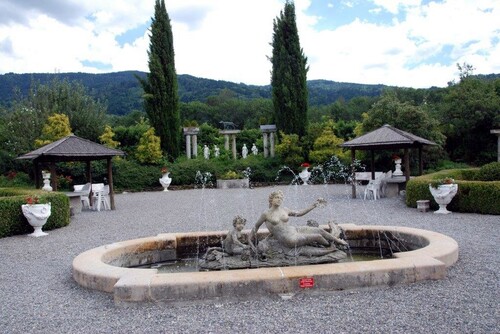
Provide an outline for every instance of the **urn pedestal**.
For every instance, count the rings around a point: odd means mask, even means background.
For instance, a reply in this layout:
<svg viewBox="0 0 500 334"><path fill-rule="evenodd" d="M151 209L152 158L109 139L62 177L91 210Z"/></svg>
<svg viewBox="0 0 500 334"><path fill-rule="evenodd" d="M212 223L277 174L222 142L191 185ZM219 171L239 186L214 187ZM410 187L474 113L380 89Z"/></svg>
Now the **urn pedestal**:
<svg viewBox="0 0 500 334"><path fill-rule="evenodd" d="M393 174L393 176L402 176L403 174L402 169L401 171L401 166L402 160L400 159L396 159L395 161L394 159L395 166L395 170Z"/></svg>
<svg viewBox="0 0 500 334"><path fill-rule="evenodd" d="M160 184L163 186L165 192L168 191L168 188L171 183L172 179L172 178L169 177L169 173L167 173L163 175L162 178L159 179Z"/></svg>
<svg viewBox="0 0 500 334"><path fill-rule="evenodd" d="M43 184L42 190L48 191L52 191L53 189L50 184L50 178L51 174L48 172L42 172L42 176L44 185Z"/></svg>
<svg viewBox="0 0 500 334"><path fill-rule="evenodd" d="M440 214L447 214L452 213L446 207L451 201L456 194L458 190L458 184L443 184L435 188L429 185L429 189L436 202L439 206L439 209L433 213Z"/></svg>
<svg viewBox="0 0 500 334"><path fill-rule="evenodd" d="M42 231L42 228L51 214L51 203L46 204L26 204L22 205L22 211L28 222L34 229L33 233L29 234L29 236L36 237L44 236L48 234Z"/></svg>
<svg viewBox="0 0 500 334"><path fill-rule="evenodd" d="M311 174L308 170L308 167L305 167L299 174L299 176L303 182L303 185L307 185Z"/></svg>

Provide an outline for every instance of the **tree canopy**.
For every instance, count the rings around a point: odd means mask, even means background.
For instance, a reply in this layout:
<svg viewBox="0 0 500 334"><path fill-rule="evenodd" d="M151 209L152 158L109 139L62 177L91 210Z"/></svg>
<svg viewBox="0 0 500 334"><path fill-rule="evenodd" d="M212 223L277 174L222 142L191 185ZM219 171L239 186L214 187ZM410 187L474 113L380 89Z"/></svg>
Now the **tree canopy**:
<svg viewBox="0 0 500 334"><path fill-rule="evenodd" d="M172 30L169 17L166 9L164 0L156 0L155 7L155 13L151 23L150 48L148 52L149 60L149 73L146 79L139 79L144 90L144 108L156 133L160 137L162 150L167 153L170 157L175 158L179 156L180 152L180 119L177 76L175 66Z"/></svg>
<svg viewBox="0 0 500 334"><path fill-rule="evenodd" d="M296 134L300 137L304 136L306 132L308 113L307 73L308 71L307 60L300 46L295 14L295 6L293 2L286 1L284 9L280 13L279 17L274 20L273 26L272 57L271 56L272 68L271 82L272 90L272 96L274 112L274 120L279 130L287 134Z"/></svg>

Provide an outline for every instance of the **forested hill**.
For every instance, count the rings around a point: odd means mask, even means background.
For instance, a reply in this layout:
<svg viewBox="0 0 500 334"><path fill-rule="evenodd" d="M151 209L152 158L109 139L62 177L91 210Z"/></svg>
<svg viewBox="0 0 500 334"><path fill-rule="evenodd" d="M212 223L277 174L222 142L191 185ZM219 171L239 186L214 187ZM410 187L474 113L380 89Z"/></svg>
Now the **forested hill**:
<svg viewBox="0 0 500 334"><path fill-rule="evenodd" d="M146 72L132 71L117 72L101 74L79 73L62 73L46 74L42 73L22 74L7 73L0 76L0 106L9 107L14 99L16 88L22 96L26 96L32 82L47 83L55 79L81 82L87 88L90 95L103 101L107 101L109 114L124 115L135 109L142 110L142 89L135 75L142 78L146 77ZM238 98L271 98L271 90L270 85L260 86L201 78L188 75L178 75L179 98L183 102L190 102L195 101L206 102L208 97L217 95L224 90L231 90ZM372 85L345 83L323 80L313 80L308 82L310 105L324 105L332 103L341 98L348 100L357 96L378 96L384 88L384 85Z"/></svg>

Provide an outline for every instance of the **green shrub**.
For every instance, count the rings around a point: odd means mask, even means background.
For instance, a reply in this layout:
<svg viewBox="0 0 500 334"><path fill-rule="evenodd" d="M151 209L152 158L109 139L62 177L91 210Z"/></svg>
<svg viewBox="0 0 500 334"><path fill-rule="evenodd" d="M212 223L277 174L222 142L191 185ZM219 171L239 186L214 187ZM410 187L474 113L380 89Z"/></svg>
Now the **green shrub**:
<svg viewBox="0 0 500 334"><path fill-rule="evenodd" d="M411 207L416 207L416 200L429 200L432 209L437 209L438 206L429 190L429 185L438 180L448 177L453 178L458 185L458 192L447 207L450 211L470 213L492 214L496 215L500 214L500 185L500 181L474 181L470 179L466 179L465 176L473 176L479 169L457 169L455 170L445 170L435 173L425 175L410 179L406 187L406 204Z"/></svg>
<svg viewBox="0 0 500 334"><path fill-rule="evenodd" d="M26 196L39 196L41 204L51 202L51 214L43 228L45 230L51 230L69 225L70 219L69 199L64 193L56 192L47 192L39 190L16 188L0 188L0 237L5 237L14 235L25 234L33 232L33 228L28 223L22 212L21 205L26 203Z"/></svg>
<svg viewBox="0 0 500 334"><path fill-rule="evenodd" d="M117 192L124 191L139 191L159 189L161 188L159 181L162 175L161 170L162 167L155 165L141 165L136 162L123 159L117 159L113 165L113 185Z"/></svg>
<svg viewBox="0 0 500 334"><path fill-rule="evenodd" d="M475 176L475 179L481 181L500 181L500 162L493 162L482 166L477 172Z"/></svg>

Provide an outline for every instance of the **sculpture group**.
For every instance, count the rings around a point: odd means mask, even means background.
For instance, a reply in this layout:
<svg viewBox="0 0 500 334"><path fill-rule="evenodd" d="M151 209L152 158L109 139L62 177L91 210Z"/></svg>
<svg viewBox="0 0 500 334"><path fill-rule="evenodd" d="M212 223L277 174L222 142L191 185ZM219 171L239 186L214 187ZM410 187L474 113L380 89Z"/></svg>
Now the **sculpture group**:
<svg viewBox="0 0 500 334"><path fill-rule="evenodd" d="M282 206L284 197L282 190L272 192L269 196L269 209L263 212L248 235L242 233L247 220L239 215L233 219L233 227L222 242L220 247L213 247L209 248L200 263L200 269L205 270L235 269L248 268L299 265L337 262L347 256L344 250L349 246L342 236L343 234L342 228L332 222L328 222L330 231L323 229L315 222L310 220L305 226L296 227L288 223L289 217L301 217L317 207L322 207L326 205L326 201L321 198L303 210L295 211ZM257 232L264 223L270 233L260 241Z"/></svg>

